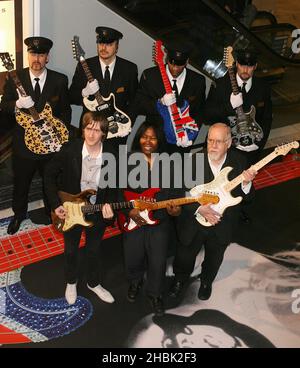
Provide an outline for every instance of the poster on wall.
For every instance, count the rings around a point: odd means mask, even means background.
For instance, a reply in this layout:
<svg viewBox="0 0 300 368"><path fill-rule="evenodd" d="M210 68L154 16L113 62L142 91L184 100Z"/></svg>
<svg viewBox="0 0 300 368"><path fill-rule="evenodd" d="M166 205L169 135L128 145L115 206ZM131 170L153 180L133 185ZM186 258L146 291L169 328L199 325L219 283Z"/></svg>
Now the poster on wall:
<svg viewBox="0 0 300 368"><path fill-rule="evenodd" d="M15 42L16 37L15 36L15 8L14 1L10 0L5 1L0 1L0 52L8 52L12 57L12 59L15 59L15 51L16 47ZM6 70L1 63L0 68L0 73Z"/></svg>

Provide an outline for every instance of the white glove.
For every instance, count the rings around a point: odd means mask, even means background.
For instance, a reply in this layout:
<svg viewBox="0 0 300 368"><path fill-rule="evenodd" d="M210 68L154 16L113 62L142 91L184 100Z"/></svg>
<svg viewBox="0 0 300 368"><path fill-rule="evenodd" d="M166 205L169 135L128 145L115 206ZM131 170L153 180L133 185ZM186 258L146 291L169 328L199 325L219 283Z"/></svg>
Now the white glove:
<svg viewBox="0 0 300 368"><path fill-rule="evenodd" d="M95 79L91 82L87 82L87 83L86 87L82 89L82 95L83 97L87 97L96 93L99 89L99 85L97 80Z"/></svg>
<svg viewBox="0 0 300 368"><path fill-rule="evenodd" d="M34 102L31 97L32 96L27 96L25 97L21 96L18 90L17 89L19 97L19 98L16 102L16 107L20 109L22 108L27 109L28 109L33 106L34 106Z"/></svg>
<svg viewBox="0 0 300 368"><path fill-rule="evenodd" d="M243 100L242 93L240 93L236 95L235 96L232 92L230 98L230 102L231 104L233 109L235 109L243 104Z"/></svg>
<svg viewBox="0 0 300 368"><path fill-rule="evenodd" d="M172 105L172 104L176 103L176 97L174 91L173 93L169 93L164 95L161 99L162 100L160 100L163 105L168 106Z"/></svg>

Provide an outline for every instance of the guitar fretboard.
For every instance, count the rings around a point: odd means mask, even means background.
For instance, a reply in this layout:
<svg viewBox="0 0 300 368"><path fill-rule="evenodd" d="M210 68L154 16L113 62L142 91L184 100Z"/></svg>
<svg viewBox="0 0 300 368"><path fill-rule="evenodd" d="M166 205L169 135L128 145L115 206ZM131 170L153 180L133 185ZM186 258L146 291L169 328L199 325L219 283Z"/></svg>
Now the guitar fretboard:
<svg viewBox="0 0 300 368"><path fill-rule="evenodd" d="M92 74L86 61L82 55L80 58L80 62L82 66L86 76L89 82L91 82L95 79L94 78ZM103 99L99 91L97 91L94 95L99 105L103 103Z"/></svg>
<svg viewBox="0 0 300 368"><path fill-rule="evenodd" d="M228 70L229 75L231 83L232 92L236 95L240 93L236 78L235 70L233 67L229 67ZM245 114L243 108L243 106L240 106L235 109L238 118L244 118Z"/></svg>
<svg viewBox="0 0 300 368"><path fill-rule="evenodd" d="M23 97L25 97L27 96L26 92L19 79L15 71L13 72L9 72L16 86L20 92ZM34 106L33 106L28 109L34 121L36 121L40 120L40 116L38 112L36 110Z"/></svg>
<svg viewBox="0 0 300 368"><path fill-rule="evenodd" d="M84 213L92 213L101 211L104 205L105 204L99 204L91 205L93 204L88 204L81 207L81 211ZM114 203L110 203L110 206L115 210L126 209L130 209L134 208L134 202L127 201L129 202L122 202Z"/></svg>
<svg viewBox="0 0 300 368"><path fill-rule="evenodd" d="M63 235L55 230L53 226L48 226L20 233L12 236L3 237L0 241L0 273L8 272L23 266L37 262L63 253L64 249L64 244ZM120 234L120 229L116 226L107 227L102 239L106 239ZM80 241L80 248L85 245L84 231Z"/></svg>

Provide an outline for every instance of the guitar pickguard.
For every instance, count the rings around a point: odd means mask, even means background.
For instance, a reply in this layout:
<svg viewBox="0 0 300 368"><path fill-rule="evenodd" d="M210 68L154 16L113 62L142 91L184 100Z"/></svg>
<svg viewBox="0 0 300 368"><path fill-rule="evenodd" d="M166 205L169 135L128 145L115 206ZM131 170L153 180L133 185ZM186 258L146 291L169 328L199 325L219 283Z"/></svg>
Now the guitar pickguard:
<svg viewBox="0 0 300 368"><path fill-rule="evenodd" d="M109 123L109 130L108 134L107 139L118 137L125 137L130 133L131 129L131 121L129 117L115 106L115 96L111 93L108 98L103 98L103 103L99 105L97 99L89 100L86 96L83 100L84 104L89 111L99 111L103 112L107 119Z"/></svg>

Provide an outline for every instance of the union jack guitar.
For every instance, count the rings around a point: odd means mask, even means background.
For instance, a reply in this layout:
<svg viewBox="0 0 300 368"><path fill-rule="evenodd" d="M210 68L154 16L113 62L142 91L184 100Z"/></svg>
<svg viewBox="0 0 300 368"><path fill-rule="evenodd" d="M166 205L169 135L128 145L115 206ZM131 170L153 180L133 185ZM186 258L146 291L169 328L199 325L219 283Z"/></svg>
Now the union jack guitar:
<svg viewBox="0 0 300 368"><path fill-rule="evenodd" d="M189 104L185 99L183 105L180 109L175 103L168 107L162 104L158 100L157 104L157 108L164 121L164 132L168 143L183 147L187 147L193 144L193 140L197 137L199 130L197 125L192 117L189 116ZM166 93L172 93L172 88L168 77L166 71L164 63L164 53L162 49L162 41L159 40L155 42L154 49L154 61L159 68Z"/></svg>

